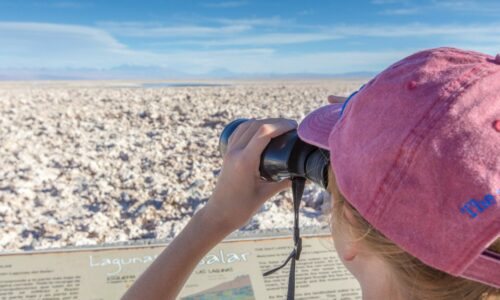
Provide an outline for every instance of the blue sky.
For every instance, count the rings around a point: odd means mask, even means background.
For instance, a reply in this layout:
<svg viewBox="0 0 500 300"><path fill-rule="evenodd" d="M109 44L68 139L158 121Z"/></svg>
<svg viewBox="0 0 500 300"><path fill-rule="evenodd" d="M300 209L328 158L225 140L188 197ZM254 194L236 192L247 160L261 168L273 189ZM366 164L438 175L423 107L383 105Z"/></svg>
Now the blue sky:
<svg viewBox="0 0 500 300"><path fill-rule="evenodd" d="M0 69L28 68L110 68L123 65L157 66L192 74L201 74L222 68L237 73L341 73L367 71L375 72L380 71L391 63L420 49L444 46L450 46L480 51L493 55L500 51L500 1L436 1L386 0L352 1L251 1L240 0L228 1L56 1L29 0L19 1L0 0Z"/></svg>

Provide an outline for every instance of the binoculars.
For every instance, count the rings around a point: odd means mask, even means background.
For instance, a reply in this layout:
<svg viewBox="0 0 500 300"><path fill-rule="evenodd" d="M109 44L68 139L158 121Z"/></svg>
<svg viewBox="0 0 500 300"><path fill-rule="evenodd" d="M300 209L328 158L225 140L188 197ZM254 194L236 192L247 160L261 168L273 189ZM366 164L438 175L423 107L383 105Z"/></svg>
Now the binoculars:
<svg viewBox="0 0 500 300"><path fill-rule="evenodd" d="M329 165L329 151L317 147L306 143L299 138L296 130L292 130L272 139L266 147L261 155L259 169L261 178L267 181L276 182L286 179L290 179L294 177L301 177L311 181L326 189L328 181L327 177ZM226 153L229 138L237 127L250 119L236 119L227 125L223 130L219 139L219 150L222 157Z"/></svg>

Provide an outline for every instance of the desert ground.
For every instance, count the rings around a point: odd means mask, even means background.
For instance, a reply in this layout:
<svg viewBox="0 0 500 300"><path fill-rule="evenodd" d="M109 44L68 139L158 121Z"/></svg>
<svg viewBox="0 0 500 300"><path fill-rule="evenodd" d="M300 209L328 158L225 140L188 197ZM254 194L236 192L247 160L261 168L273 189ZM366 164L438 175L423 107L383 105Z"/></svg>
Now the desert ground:
<svg viewBox="0 0 500 300"><path fill-rule="evenodd" d="M143 87L144 82L130 81L0 82L0 250L5 252L150 240L162 240L172 238L181 231L193 214L207 202L216 183L222 162L218 147L218 140L224 126L236 118L257 118L282 117L299 121L309 112L327 103L327 96L331 94L345 96L358 89L368 79L335 79L295 80L218 80L214 86ZM241 231L261 231L291 228L293 223L291 191L284 191L269 200ZM306 188L302 202L300 219L301 227L321 228L328 227L329 195L316 186L310 183ZM211 84L215 81L195 81L204 84Z"/></svg>

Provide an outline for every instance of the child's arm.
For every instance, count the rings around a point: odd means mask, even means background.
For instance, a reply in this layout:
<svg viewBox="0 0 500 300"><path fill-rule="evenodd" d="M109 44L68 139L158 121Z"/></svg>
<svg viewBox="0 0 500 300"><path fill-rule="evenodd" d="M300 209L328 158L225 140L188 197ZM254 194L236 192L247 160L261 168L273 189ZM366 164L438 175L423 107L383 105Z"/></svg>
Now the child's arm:
<svg viewBox="0 0 500 300"><path fill-rule="evenodd" d="M217 219L204 207L194 215L186 226L136 282L122 299L174 299L180 291L185 282L200 260L231 231L222 224L218 224Z"/></svg>
<svg viewBox="0 0 500 300"><path fill-rule="evenodd" d="M265 120L250 120L240 125L230 137L222 168L215 189L206 206L196 213L183 230L170 244L124 295L123 299L175 299L189 276L203 256L231 232L246 224L264 202L283 189L291 187L291 182L287 180L277 183L264 182L260 177L259 171L260 155L271 139L297 127L296 122L283 119L267 119Z"/></svg>

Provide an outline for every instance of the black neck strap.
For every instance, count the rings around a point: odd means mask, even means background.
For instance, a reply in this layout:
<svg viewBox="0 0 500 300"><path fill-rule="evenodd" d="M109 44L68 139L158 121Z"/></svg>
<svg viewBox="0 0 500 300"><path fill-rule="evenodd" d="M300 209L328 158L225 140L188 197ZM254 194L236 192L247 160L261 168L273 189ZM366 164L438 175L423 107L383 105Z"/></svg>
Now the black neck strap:
<svg viewBox="0 0 500 300"><path fill-rule="evenodd" d="M289 261L292 260L290 269L288 287L287 300L293 300L295 292L295 261L299 260L302 248L302 240L300 236L299 223L299 209L300 203L303 193L306 179L302 177L292 177L293 206L294 208L294 248L291 253L282 265L278 267L263 273L263 276L267 276L272 274L277 271L286 266Z"/></svg>

